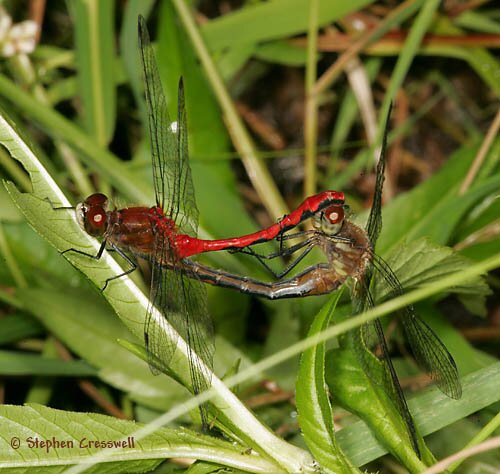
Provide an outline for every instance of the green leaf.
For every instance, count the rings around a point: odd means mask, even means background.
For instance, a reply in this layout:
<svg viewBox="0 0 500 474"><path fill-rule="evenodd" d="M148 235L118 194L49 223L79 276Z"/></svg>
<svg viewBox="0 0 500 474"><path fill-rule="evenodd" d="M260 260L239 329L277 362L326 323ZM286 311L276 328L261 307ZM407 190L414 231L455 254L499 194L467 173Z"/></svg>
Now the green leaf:
<svg viewBox="0 0 500 474"><path fill-rule="evenodd" d="M461 400L451 400L435 387L428 389L409 400L408 404L417 425L422 434L426 436L439 430L457 421L467 417L499 401L500 397L500 362L496 362L485 368L465 376L462 380L463 394ZM388 451L376 441L373 434L364 422L359 421L342 429L336 436L341 447L358 467L380 457Z"/></svg>
<svg viewBox="0 0 500 474"><path fill-rule="evenodd" d="M384 226L377 245L377 252L383 253L404 240L412 241L425 236L438 244L446 244L455 228L471 207L482 199L494 194L500 186L500 175L496 174L477 183L464 195L458 195L459 187L467 172L478 148L467 145L455 152L439 172L411 191L393 200L390 205L385 207L383 216ZM405 219L400 218L405 215Z"/></svg>
<svg viewBox="0 0 500 474"><path fill-rule="evenodd" d="M307 31L308 9L308 2L301 0L272 0L274 1L255 3L206 23L202 28L205 39L212 50L221 50L242 44L256 44L264 41L286 37ZM328 24L373 2L366 0L339 0L334 2L320 2L318 14L319 26Z"/></svg>
<svg viewBox="0 0 500 474"><path fill-rule="evenodd" d="M0 375L13 375L17 376L26 375L68 376L80 377L95 376L97 371L83 361L64 361L56 359L51 359L32 354L28 354L12 351L0 351Z"/></svg>
<svg viewBox="0 0 500 474"><path fill-rule="evenodd" d="M187 397L187 392L164 376L153 376L146 362L142 361L119 345L117 339L125 339L139 342L113 314L97 293L69 290L63 292L37 289L18 290L17 294L24 303L26 309L36 316L51 332L74 352L98 369L99 378L109 384L129 394L133 400L159 410L166 410ZM77 311L68 311L68 308L78 308Z"/></svg>
<svg viewBox="0 0 500 474"><path fill-rule="evenodd" d="M421 472L427 464L419 459L413 449L407 434L407 430L397 407L388 395L388 391L384 386L385 372L380 361L372 356L370 369L373 379L367 376L365 372L361 367L352 347L343 349L336 349L328 352L326 356L326 380L336 403L360 417L372 430L377 439L392 453L412 472ZM433 462L432 454L426 449L421 436L419 444L428 466Z"/></svg>
<svg viewBox="0 0 500 474"><path fill-rule="evenodd" d="M78 68L78 79L80 93L83 103L84 110L85 128L96 140L98 144L104 147L108 144L114 132L116 108L115 81L113 75L114 53L113 49L114 35L113 25L114 11L114 3L95 0L75 0L69 3L75 26L76 59Z"/></svg>
<svg viewBox="0 0 500 474"><path fill-rule="evenodd" d="M145 102L143 96L143 76L138 47L137 42L137 24L139 14L147 18L155 0L129 0L124 7L124 14L120 34L120 52L134 96L135 100L141 111L141 115L145 120L146 116Z"/></svg>
<svg viewBox="0 0 500 474"><path fill-rule="evenodd" d="M166 458L178 457L207 460L221 465L254 472L275 472L276 466L254 453L246 453L240 445L220 440L184 429L159 428L155 433L140 437L138 432L144 425L130 421L120 420L108 416L61 411L34 404L27 406L0 406L0 415L2 435L0 439L0 466L4 468L35 469L53 473L61 472L78 463L98 462L100 456L105 455L106 463L94 466L89 472L110 473L140 473L149 471ZM15 437L20 441L19 449L13 449L10 444ZM114 449L115 444L123 440L122 449ZM101 448L95 448L95 442L107 443ZM56 442L67 442L66 446L55 447ZM43 441L53 445L40 446Z"/></svg>
<svg viewBox="0 0 500 474"><path fill-rule="evenodd" d="M451 248L437 245L427 238L422 238L417 240L399 245L387 256L386 261L398 277L402 285L406 289L416 288L431 284L444 277L468 268L472 264L470 260L454 252ZM483 278L476 277L468 281L450 288L449 291L466 297L463 301L469 301L473 307L485 309L485 297L492 293ZM391 290L381 277L376 279L375 294L381 298L386 297Z"/></svg>
<svg viewBox="0 0 500 474"><path fill-rule="evenodd" d="M344 473L359 472L339 448L336 442L333 423L333 412L329 400L325 382L325 342L322 342L307 350L302 354L296 386L296 400L299 417L299 422L305 441L314 457L321 464L323 472L338 473ZM338 291L331 297L329 301L316 316L311 326L308 337L313 337L318 334L328 326L342 292Z"/></svg>
<svg viewBox="0 0 500 474"><path fill-rule="evenodd" d="M485 33L488 33L500 35L500 23L493 18L492 17L491 12L483 11L465 10L465 11L453 19L455 25Z"/></svg>
<svg viewBox="0 0 500 474"><path fill-rule="evenodd" d="M19 210L12 202L8 196L6 190L2 187L0 187L0 202L3 204L0 208L0 221L4 222L8 221L13 222L19 222L23 220L22 215Z"/></svg>
<svg viewBox="0 0 500 474"><path fill-rule="evenodd" d="M271 326L268 332L265 346L262 354L262 358L279 352L299 341L300 337L299 318L296 309L298 305L294 302L289 300L272 302L269 306L272 315ZM278 366L271 368L265 373L274 380L285 390L291 390L295 387L296 373L298 362L298 355L288 359Z"/></svg>
<svg viewBox="0 0 500 474"><path fill-rule="evenodd" d="M12 315L0 319L0 345L2 345L37 335L43 332L43 327L31 317L23 314L18 314Z"/></svg>
<svg viewBox="0 0 500 474"><path fill-rule="evenodd" d="M255 49L255 56L260 59L272 63L293 66L301 66L305 65L307 57L306 51L304 48L293 45L283 40L279 40L260 45Z"/></svg>

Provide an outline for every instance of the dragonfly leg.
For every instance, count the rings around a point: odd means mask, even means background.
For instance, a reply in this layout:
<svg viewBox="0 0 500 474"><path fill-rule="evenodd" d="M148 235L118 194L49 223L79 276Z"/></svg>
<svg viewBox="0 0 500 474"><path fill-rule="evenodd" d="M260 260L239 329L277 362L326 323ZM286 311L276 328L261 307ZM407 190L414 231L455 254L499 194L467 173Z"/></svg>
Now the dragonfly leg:
<svg viewBox="0 0 500 474"><path fill-rule="evenodd" d="M51 201L49 197L45 197L43 200L48 202L52 208L52 210L75 210L75 206L55 206L55 204Z"/></svg>
<svg viewBox="0 0 500 474"><path fill-rule="evenodd" d="M118 275L111 277L106 280L104 286L99 290L102 292L106 289L110 281L123 277L131 273L137 269L137 264L126 254L123 251L113 244L111 244L111 247L107 250L112 251L116 251L130 266L130 268L124 272ZM97 253L94 255L77 249L71 248L60 253L63 255L69 252L76 253L95 260L99 260L101 258L104 251L106 247L107 241L104 239Z"/></svg>
<svg viewBox="0 0 500 474"><path fill-rule="evenodd" d="M75 253L91 258L95 260L99 260L101 258L106 246L107 241L103 240L97 254L94 255L74 248L70 248L65 250L61 252L61 256L69 252Z"/></svg>
<svg viewBox="0 0 500 474"><path fill-rule="evenodd" d="M316 231L305 231L292 234L279 236L280 241L285 240L290 240L302 237L307 237L306 239L290 247L265 255L257 253L250 247L236 250L238 251L253 256L276 278L280 279L290 273L296 266L318 243L316 238L317 234ZM264 260L288 256L304 248L305 246L306 248L303 252L285 267L282 271L278 272L274 271ZM352 240L346 237L334 235L336 236L329 237L336 241L349 243L352 244Z"/></svg>
<svg viewBox="0 0 500 474"><path fill-rule="evenodd" d="M249 247L244 249L239 252L254 256L275 278L280 279L285 276L314 248L315 244L313 237L310 238L298 243L293 246L283 250L282 252L275 252L267 255L259 254ZM270 267L265 261L266 260L278 257L283 257L294 253L305 247L307 248L302 253L281 271L277 272Z"/></svg>
<svg viewBox="0 0 500 474"><path fill-rule="evenodd" d="M137 269L137 264L125 253L118 247L113 244L112 243L109 251L115 251L130 265L129 269L121 273L110 278L106 279L104 286L101 288L101 292L103 292L111 281L121 278L133 272Z"/></svg>
<svg viewBox="0 0 500 474"><path fill-rule="evenodd" d="M280 279L285 276L297 266L311 251L316 246L314 242L308 242L308 246L305 246L305 250L296 258L285 267L281 272L277 273L276 278Z"/></svg>

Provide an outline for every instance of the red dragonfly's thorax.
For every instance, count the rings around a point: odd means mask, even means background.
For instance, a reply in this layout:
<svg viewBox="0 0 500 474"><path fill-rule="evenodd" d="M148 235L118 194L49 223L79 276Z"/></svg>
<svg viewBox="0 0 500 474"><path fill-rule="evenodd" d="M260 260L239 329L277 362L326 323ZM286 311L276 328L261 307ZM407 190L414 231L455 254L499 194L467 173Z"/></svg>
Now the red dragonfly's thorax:
<svg viewBox="0 0 500 474"><path fill-rule="evenodd" d="M82 228L89 234L95 237L102 237L121 249L143 258L150 259L154 257L156 239L164 239L165 249L175 248L176 243L175 239L176 227L172 219L165 216L161 207L133 207L110 211L106 210L108 201L107 197L98 193L90 196L82 203L77 206L77 218ZM164 253L172 256L172 250Z"/></svg>

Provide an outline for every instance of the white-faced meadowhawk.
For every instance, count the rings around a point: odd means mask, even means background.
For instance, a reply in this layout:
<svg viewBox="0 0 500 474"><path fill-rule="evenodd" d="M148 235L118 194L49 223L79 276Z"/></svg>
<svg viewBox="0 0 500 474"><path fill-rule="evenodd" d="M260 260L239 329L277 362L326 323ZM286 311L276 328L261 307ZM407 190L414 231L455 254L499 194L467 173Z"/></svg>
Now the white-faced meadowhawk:
<svg viewBox="0 0 500 474"><path fill-rule="evenodd" d="M108 210L106 195L93 194L77 207L77 215L82 228L91 235L102 238L101 248L93 258L99 258L107 246L116 251L132 265L129 270L106 281L104 288L111 281L135 270L137 265L126 254L147 259L152 265L150 303L144 331L146 348L150 357L168 365L175 351L175 337L166 338L167 326L160 328L152 322L152 307L157 308L206 365L205 369L189 359L194 394L208 388L214 348L212 324L207 308L206 293L201 281L272 299L324 294L335 290L350 277L357 282L353 295L356 313L373 303L367 288L373 270L384 276L395 295L404 291L391 269L372 252L380 229L380 197L383 180L383 169L377 173L377 189L366 232L343 218L344 194L336 191L327 191L308 198L295 210L270 227L245 236L211 241L196 238L198 216L188 159L186 116L182 80L179 86L177 123L174 128L169 117L153 50L144 20L139 18L139 42L144 71L146 101L148 108L156 207L132 207L119 210ZM303 255L315 247L321 247L329 261L312 266L295 276L268 283L210 268L186 258L204 252L219 250L248 250L249 246L277 238L285 240L297 235L282 235L310 217L314 217L316 230L300 233L307 238L298 244L267 257L275 257L290 254L303 248ZM450 354L429 327L417 317L412 307L407 307L402 315L403 326L419 363L435 378L443 392L458 398L460 390L456 368ZM386 355L384 359L399 398L397 402L414 441L413 423L390 359ZM380 323L376 321L373 325L382 348L387 348ZM206 424L206 413L201 412ZM420 338L423 334L425 345Z"/></svg>

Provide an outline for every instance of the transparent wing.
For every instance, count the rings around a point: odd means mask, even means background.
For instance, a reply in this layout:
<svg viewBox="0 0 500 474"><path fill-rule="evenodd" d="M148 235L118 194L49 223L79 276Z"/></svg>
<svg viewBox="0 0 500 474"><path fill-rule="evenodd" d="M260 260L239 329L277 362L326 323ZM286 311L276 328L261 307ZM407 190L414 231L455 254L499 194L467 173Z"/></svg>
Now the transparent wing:
<svg viewBox="0 0 500 474"><path fill-rule="evenodd" d="M165 366L169 364L174 354L179 336L185 340L188 346L189 367L193 393L197 394L209 388L213 365L214 341L212 322L208 312L206 289L200 281L194 278L190 279L179 270L168 269L160 264L153 264L150 299L145 328L145 340L151 368L154 373L158 372L155 366L155 359L159 359ZM158 238L155 241L155 254L158 262L175 262L175 256L168 246L166 239ZM153 310L155 306L164 317L158 322L153 321ZM201 408L203 426L207 426L208 419L206 406ZM170 329L175 328L175 332Z"/></svg>
<svg viewBox="0 0 500 474"><path fill-rule="evenodd" d="M179 230L192 236L196 235L198 216L194 195L194 191L188 157L187 132L184 93L182 79L179 84L178 97L178 112L177 123L173 124L169 116L165 97L153 48L144 18L140 15L138 25L139 45L143 68L151 147L153 163L153 174L156 202L172 220L176 223ZM180 208L185 212L179 219Z"/></svg>
<svg viewBox="0 0 500 474"><path fill-rule="evenodd" d="M180 285L177 277L173 271L169 271L164 267L153 262L152 267L150 294L144 329L145 346L148 356L150 369L155 375L161 371L157 368L157 359L163 366L168 367L176 349L179 335L177 328L182 308ZM171 262L173 257L170 251L167 239L155 238L153 256L163 256ZM155 307L162 314L160 318L155 319L154 314Z"/></svg>
<svg viewBox="0 0 500 474"><path fill-rule="evenodd" d="M177 144L178 181L177 185L178 187L177 199L173 198L172 202L177 201L177 206L171 208L170 215L174 220L179 228L182 232L192 236L197 236L198 224L199 216L195 198L194 189L189 161L188 138L188 133L183 80L181 78L179 82L178 93ZM178 215L181 208L183 212L182 215Z"/></svg>
<svg viewBox="0 0 500 474"><path fill-rule="evenodd" d="M435 382L438 387L448 396L455 399L460 398L462 390L458 372L454 359L439 338L425 322L419 318L412 306L407 306L398 312L405 336L410 345L413 354L418 364ZM379 256L373 255L372 263L382 277L383 281L389 288L388 298L399 296L404 293L401 283L387 263Z"/></svg>
<svg viewBox="0 0 500 474"><path fill-rule="evenodd" d="M429 374L444 393L452 398L461 398L461 387L455 362L445 346L428 325L417 316L412 306L408 306L398 312L402 323L405 334L417 362L421 368ZM388 123L392 108L392 103L385 124L382 147L376 173L376 183L373 202L366 228L373 249L374 248L382 226L381 210L382 204L382 193L385 169ZM372 252L372 264L382 277L384 282L389 286L389 297L399 296L404 293L402 286L397 277L389 266L383 259ZM379 285L381 280L377 278Z"/></svg>
<svg viewBox="0 0 500 474"><path fill-rule="evenodd" d="M381 151L376 171L376 180L375 189L372 206L370 212L366 226L366 230L367 232L374 249L382 227L382 216L381 212L382 208L382 193L383 189L386 155L388 129L389 121L392 109L392 103L391 103L384 127L384 133L382 143Z"/></svg>
<svg viewBox="0 0 500 474"><path fill-rule="evenodd" d="M403 420L413 448L419 456L420 450L415 426L396 372L391 360L380 320L377 319L363 325L357 332L355 336L359 339L355 345L357 358L368 377L377 385L382 387L394 402ZM369 290L369 282L371 278L371 270L367 270L365 278L356 282L353 292L353 307L355 314L360 314L375 305ZM380 380L380 372L374 364L373 357L377 357L383 364L383 381ZM370 353L363 348L369 349Z"/></svg>

